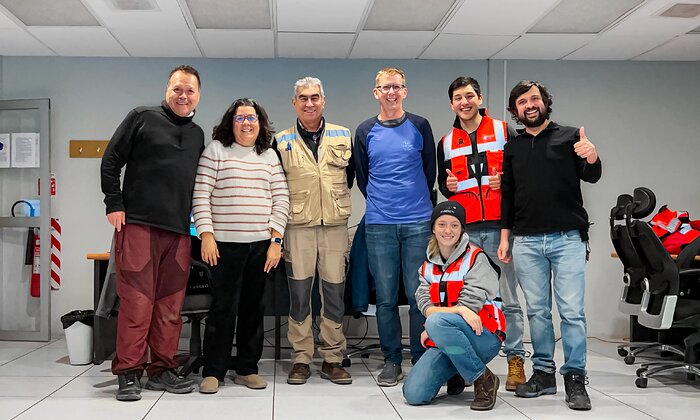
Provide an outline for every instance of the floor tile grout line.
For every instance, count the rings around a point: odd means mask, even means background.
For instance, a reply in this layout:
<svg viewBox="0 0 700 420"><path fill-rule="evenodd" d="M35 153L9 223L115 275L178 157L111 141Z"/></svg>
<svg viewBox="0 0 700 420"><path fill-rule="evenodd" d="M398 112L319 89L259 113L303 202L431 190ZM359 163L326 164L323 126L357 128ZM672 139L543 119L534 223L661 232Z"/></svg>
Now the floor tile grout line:
<svg viewBox="0 0 700 420"><path fill-rule="evenodd" d="M50 341L34 349L15 358L1 364L0 363L0 367L15 361L28 355L34 352L44 348L54 343L56 341Z"/></svg>
<svg viewBox="0 0 700 420"><path fill-rule="evenodd" d="M384 387L379 386L376 382L376 378L374 374L367 364L366 365L365 360L361 360L366 369L367 369L372 377L375 381L376 386L378 387L386 399L389 404L395 412L400 420L403 420L403 418L398 410L392 401L388 396L385 391Z"/></svg>
<svg viewBox="0 0 700 420"><path fill-rule="evenodd" d="M589 385L588 384L588 388L592 389L621 404L628 407L633 409L654 419L659 420L658 418L644 411L619 399L612 395L610 395L603 391L593 386Z"/></svg>
<svg viewBox="0 0 700 420"><path fill-rule="evenodd" d="M53 395L57 392L59 391L72 382L76 380L78 376L74 376L74 377L56 389L40 399L40 400L31 405L11 419L15 419L17 418L28 411L29 410L39 404Z"/></svg>
<svg viewBox="0 0 700 420"><path fill-rule="evenodd" d="M165 393L165 391L162 391L160 396L156 399L148 410L144 415L141 420L145 420L147 417L151 412L156 405L163 397Z"/></svg>

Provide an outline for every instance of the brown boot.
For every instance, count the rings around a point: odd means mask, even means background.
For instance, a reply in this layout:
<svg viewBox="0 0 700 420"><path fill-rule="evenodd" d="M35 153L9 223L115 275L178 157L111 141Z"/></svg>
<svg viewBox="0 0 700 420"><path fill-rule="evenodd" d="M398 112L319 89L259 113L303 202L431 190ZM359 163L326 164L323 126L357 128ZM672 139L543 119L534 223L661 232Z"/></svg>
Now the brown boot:
<svg viewBox="0 0 700 420"><path fill-rule="evenodd" d="M331 363L324 361L322 364L322 368L320 374L322 378L327 379L336 384L352 384L352 378L350 374L342 367L340 363Z"/></svg>
<svg viewBox="0 0 700 420"><path fill-rule="evenodd" d="M295 385L302 384L306 383L311 374L310 369L308 364L300 363L295 363L292 368L288 375L287 382L289 384Z"/></svg>
<svg viewBox="0 0 700 420"><path fill-rule="evenodd" d="M487 411L493 409L496 401L497 391L500 384L499 378L490 371L487 366L485 373L474 382L474 389L475 395L471 405L471 410L482 411Z"/></svg>
<svg viewBox="0 0 700 420"><path fill-rule="evenodd" d="M526 380L524 365L524 361L522 357L518 356L513 356L508 362L508 373L505 388L508 391L515 391L518 384L524 384Z"/></svg>

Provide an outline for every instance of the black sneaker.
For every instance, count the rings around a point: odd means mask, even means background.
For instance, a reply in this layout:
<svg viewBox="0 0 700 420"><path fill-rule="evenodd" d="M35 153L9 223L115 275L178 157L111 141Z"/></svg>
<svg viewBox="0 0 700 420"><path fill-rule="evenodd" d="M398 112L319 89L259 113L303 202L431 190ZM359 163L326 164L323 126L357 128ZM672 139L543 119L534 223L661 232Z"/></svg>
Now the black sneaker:
<svg viewBox="0 0 700 420"><path fill-rule="evenodd" d="M516 396L528 398L537 397L541 395L556 394L557 389L555 373L548 373L541 370L534 369L533 374L526 383L517 385L515 392Z"/></svg>
<svg viewBox="0 0 700 420"><path fill-rule="evenodd" d="M564 375L564 380L566 395L566 401L569 407L574 410L591 410L591 402L584 385L588 383L587 377L583 374L579 372L570 372Z"/></svg>
<svg viewBox="0 0 700 420"><path fill-rule="evenodd" d="M383 369L378 376L376 381L379 386L385 387L389 387L396 386L398 383L404 376L402 372L401 366L390 361L386 361L384 365Z"/></svg>
<svg viewBox="0 0 700 420"><path fill-rule="evenodd" d="M137 401L141 399L141 384L138 376L135 371L118 374L118 390L115 398L120 401Z"/></svg>
<svg viewBox="0 0 700 420"><path fill-rule="evenodd" d="M182 378L177 375L171 370L165 370L158 375L150 376L144 388L151 390L165 391L176 394L183 394L192 392L194 389L194 381L190 379Z"/></svg>

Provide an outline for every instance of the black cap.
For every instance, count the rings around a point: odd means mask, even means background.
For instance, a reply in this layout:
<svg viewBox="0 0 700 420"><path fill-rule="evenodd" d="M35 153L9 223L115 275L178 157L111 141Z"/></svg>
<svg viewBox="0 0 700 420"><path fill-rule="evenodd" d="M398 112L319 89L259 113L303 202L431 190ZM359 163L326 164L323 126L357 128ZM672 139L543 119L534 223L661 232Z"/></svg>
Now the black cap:
<svg viewBox="0 0 700 420"><path fill-rule="evenodd" d="M466 213L464 207L460 203L453 201L448 200L440 203L434 208L432 213L431 220L431 231L434 226L436 219L443 215L450 215L455 217L461 222L462 230L466 230Z"/></svg>

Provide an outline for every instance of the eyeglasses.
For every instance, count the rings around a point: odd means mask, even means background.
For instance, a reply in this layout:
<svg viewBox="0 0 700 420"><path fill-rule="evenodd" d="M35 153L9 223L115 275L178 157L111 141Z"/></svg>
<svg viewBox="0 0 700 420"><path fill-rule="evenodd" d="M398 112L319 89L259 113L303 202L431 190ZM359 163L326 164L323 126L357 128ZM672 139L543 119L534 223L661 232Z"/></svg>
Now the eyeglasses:
<svg viewBox="0 0 700 420"><path fill-rule="evenodd" d="M257 122L259 118L257 117L259 116L251 114L249 115L234 115L233 117L233 121L237 123L242 123L246 120L247 120L251 123L253 123Z"/></svg>
<svg viewBox="0 0 700 420"><path fill-rule="evenodd" d="M380 86L376 86L376 88L380 90L384 93L389 93L393 88L393 91L397 92L401 89L405 88L405 85L384 85Z"/></svg>

